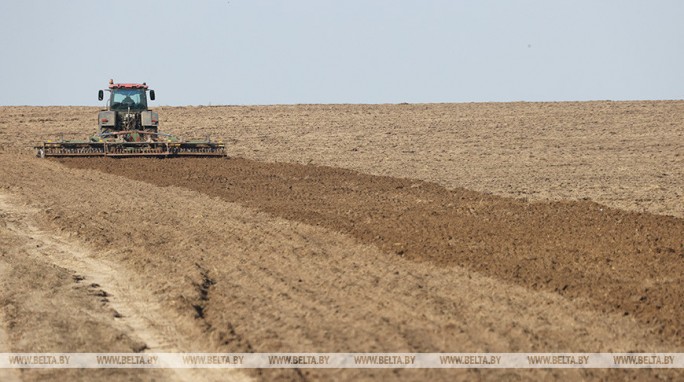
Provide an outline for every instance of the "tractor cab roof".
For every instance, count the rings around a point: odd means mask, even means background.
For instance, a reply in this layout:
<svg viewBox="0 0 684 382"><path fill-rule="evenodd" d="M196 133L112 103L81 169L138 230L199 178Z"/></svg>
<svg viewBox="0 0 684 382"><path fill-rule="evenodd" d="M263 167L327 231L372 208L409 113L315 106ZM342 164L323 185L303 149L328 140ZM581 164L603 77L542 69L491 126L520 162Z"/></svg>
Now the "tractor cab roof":
<svg viewBox="0 0 684 382"><path fill-rule="evenodd" d="M148 87L145 82L141 84L129 83L110 83L109 85L109 89L148 89Z"/></svg>

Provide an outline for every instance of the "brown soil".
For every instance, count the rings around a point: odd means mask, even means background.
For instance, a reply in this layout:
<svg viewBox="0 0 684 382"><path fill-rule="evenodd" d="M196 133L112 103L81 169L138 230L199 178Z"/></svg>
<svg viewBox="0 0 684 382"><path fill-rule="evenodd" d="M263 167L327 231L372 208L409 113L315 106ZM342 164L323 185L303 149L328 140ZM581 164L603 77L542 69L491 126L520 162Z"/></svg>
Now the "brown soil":
<svg viewBox="0 0 684 382"><path fill-rule="evenodd" d="M591 202L529 202L483 194L462 189L448 190L435 184L407 179L373 176L335 168L289 164L269 164L242 159L222 160L203 159L187 160L141 160L76 159L60 161L71 167L92 168L161 186L179 186L267 212L286 219L323 227L355 237L360 242L376 246L387 253L413 260L430 261L445 266L458 265L485 275L533 289L554 292L572 299L590 300L589 307L598 311L632 315L645 324L652 324L656 333L680 346L684 337L684 322L680 319L684 313L684 285L680 283L684 270L684 219L616 210Z"/></svg>
<svg viewBox="0 0 684 382"><path fill-rule="evenodd" d="M587 198L611 207L684 217L684 101L650 101L602 102L369 105L310 105L175 107L159 107L161 129L187 138L211 135L225 140L232 155L260 161L310 163L354 169L364 173L426 180L451 188L462 187L477 191L533 200L582 200ZM0 151L31 151L30 147L43 140L60 136L81 138L94 134L98 107L0 107Z"/></svg>
<svg viewBox="0 0 684 382"><path fill-rule="evenodd" d="M210 133L231 139L230 152L252 159L202 160L38 160L27 155L31 143L62 130L82 137L92 132L93 108L0 108L1 177L0 272L3 283L0 292L0 351L94 351L247 351L270 352L446 351L539 352L682 351L682 277L684 196L682 102L555 104L380 105L160 108L166 131L199 136ZM681 378L672 370L342 370L273 370L248 372L259 379L400 379L404 380ZM245 379L245 373L224 374L207 371L190 376L164 371L145 374L116 370L52 373L22 370L18 376L25 380L52 378L89 380L101 377L120 379Z"/></svg>

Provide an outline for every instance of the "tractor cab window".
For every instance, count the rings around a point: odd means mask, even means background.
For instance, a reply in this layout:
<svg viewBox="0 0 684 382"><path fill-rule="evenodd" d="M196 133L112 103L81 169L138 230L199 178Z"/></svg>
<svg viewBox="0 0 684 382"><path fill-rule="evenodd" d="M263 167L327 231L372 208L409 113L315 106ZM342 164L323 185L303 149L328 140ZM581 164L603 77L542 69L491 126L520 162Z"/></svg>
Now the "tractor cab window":
<svg viewBox="0 0 684 382"><path fill-rule="evenodd" d="M111 109L125 111L129 109L134 110L143 110L147 108L145 90L143 89L113 89L111 96Z"/></svg>

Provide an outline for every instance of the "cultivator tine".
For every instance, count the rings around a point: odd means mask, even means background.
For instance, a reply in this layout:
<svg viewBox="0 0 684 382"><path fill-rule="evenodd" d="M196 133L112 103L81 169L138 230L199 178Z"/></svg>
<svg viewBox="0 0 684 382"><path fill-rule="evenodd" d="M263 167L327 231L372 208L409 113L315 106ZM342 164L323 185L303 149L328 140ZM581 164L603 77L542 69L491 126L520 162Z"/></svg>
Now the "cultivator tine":
<svg viewBox="0 0 684 382"><path fill-rule="evenodd" d="M181 156L226 156L225 149L222 147L211 147L207 148L183 148L176 152L176 155Z"/></svg>
<svg viewBox="0 0 684 382"><path fill-rule="evenodd" d="M41 146L36 146L38 157L67 157L104 156L105 154L103 145L96 143L76 143L72 144L52 143L46 143Z"/></svg>
<svg viewBox="0 0 684 382"><path fill-rule="evenodd" d="M134 142L127 142L125 143L121 143L105 144L105 156L116 157L162 157L171 155L168 144L163 142L146 143Z"/></svg>

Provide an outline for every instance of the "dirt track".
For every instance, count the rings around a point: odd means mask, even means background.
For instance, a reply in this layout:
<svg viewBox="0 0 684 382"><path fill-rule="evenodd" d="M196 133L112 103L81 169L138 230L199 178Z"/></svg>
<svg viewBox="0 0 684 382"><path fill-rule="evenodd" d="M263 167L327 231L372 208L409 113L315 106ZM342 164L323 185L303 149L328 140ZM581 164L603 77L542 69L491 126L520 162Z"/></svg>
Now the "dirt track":
<svg viewBox="0 0 684 382"><path fill-rule="evenodd" d="M296 163L267 163L236 158L225 160L83 160L43 161L27 156L0 155L4 173L0 185L4 195L3 220L19 222L4 230L0 271L14 273L3 285L0 308L9 322L4 326L13 352L36 348L87 352L95 342L99 351L164 347L144 332L157 321L164 321L175 348L191 351L489 351L498 352L539 351L681 351L683 223L680 218L618 210L587 201L565 200L563 194L520 176L516 152L505 155L497 146L503 138L477 139L469 143L494 156L473 156L472 178L458 165L467 153L446 155L458 162L438 166L443 130L428 144L416 130L413 150L421 151L423 173L400 163L400 152L388 149L392 142L374 139L388 121L409 119L400 108L421 109L420 105L374 106L227 108L167 108L167 116L195 121L194 132L216 131L220 122L236 141L231 150L249 157L269 157ZM540 162L534 171L555 181L585 173L582 182L595 181L594 186L570 191L571 199L601 199L611 181L623 188L610 199L612 206L681 216L679 201L681 178L665 176L663 196L640 203L642 188L632 187L632 176L648 180L651 172L661 171L660 164L622 161L635 175L602 179L589 176L597 167L609 165L592 159L596 152L571 137L562 151L575 154L554 157L562 166L551 168ZM384 379L567 378L678 376L672 371L543 370L537 371L399 371L349 370L338 372L286 370L249 375L254 377L290 379L332 377L348 379L379 377ZM10 136L26 139L39 128L53 129L55 121L40 122L53 109L3 108L0 135L10 153L21 147L6 143ZM663 142L656 146L628 139L618 157L668 158L678 164L682 127L646 133L641 142ZM59 260L63 255L40 256L31 248L37 236L78 249L92 266L79 273ZM539 201L534 203L454 187L448 183L463 179L482 188L496 183L529 187L522 195ZM124 322L135 313L120 295L140 293L158 313L145 325ZM681 110L681 103L617 104L613 106L642 122L656 110ZM493 110L517 111L524 125L536 121L527 112L542 105L481 105L483 121L498 119ZM443 112L455 109L472 113L478 105L437 105L424 111L438 125ZM371 175L338 168L302 165L313 152L320 164L337 155L341 166L364 170ZM490 180L476 177L496 159L502 168L511 163L508 176L498 170ZM41 313L51 329L34 338L30 318ZM62 317L82 317L81 331L59 330ZM11 115L34 113L23 129L8 129ZM351 152L345 145L367 130L370 144ZM599 104L566 104L566 115L603 106ZM387 159L383 161L356 156L374 145ZM119 281L107 279L93 270L99 263L120 275ZM541 153L547 137L530 134L526 143ZM613 149L622 138L607 134L595 138ZM329 137L341 121L348 121L350 128L338 137ZM287 140L281 116L287 121L299 123ZM93 282L113 296L105 304ZM29 281L38 274L51 275L32 287ZM54 297L78 314L55 308ZM106 371L108 377L146 376ZM130 311L121 318L113 317L115 307ZM255 131L269 132L262 141L253 139ZM561 105L550 105L550 116L563 110ZM81 108L71 115L87 115L93 109ZM395 173L403 178L381 177L377 173ZM74 273L86 277L85 281L74 282ZM491 191L508 196L504 186ZM481 135L493 131L483 122ZM232 115L243 116L235 123L227 122ZM27 371L20 376L29 380L36 377ZM115 286L124 280L130 291ZM682 169L671 167L668 174L677 174ZM321 130L309 124L316 118ZM465 132L451 132L454 140ZM34 227L37 232L14 227Z"/></svg>

